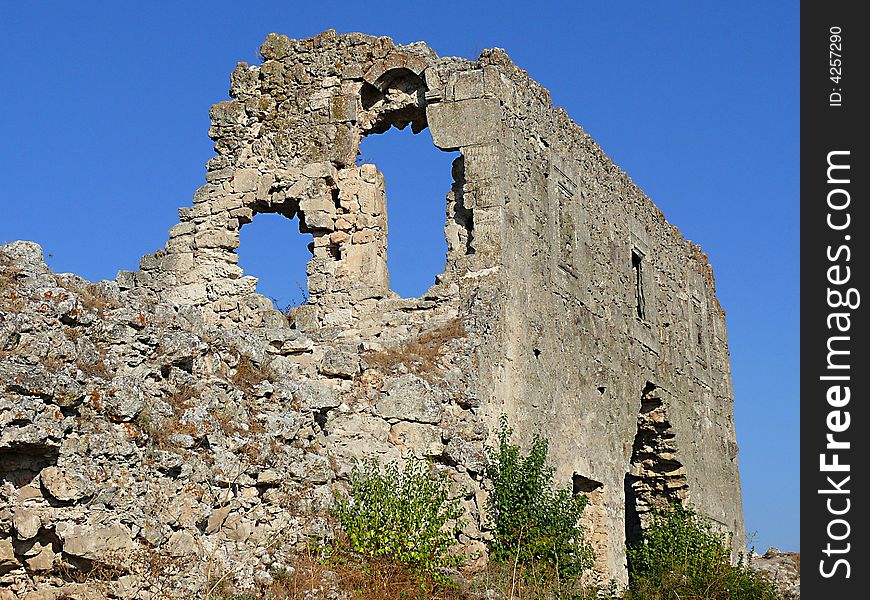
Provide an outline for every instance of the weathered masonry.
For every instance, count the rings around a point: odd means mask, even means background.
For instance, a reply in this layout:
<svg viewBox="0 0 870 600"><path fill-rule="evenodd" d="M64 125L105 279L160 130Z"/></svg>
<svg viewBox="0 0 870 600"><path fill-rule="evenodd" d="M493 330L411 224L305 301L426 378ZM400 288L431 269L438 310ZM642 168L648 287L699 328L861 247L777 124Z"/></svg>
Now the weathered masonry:
<svg viewBox="0 0 870 600"><path fill-rule="evenodd" d="M725 318L705 253L683 237L646 196L502 49L485 50L477 61L439 57L423 42L400 47L388 38L328 31L304 41L271 34L262 46L262 65L239 64L231 75L231 99L212 106L210 133L216 152L191 206L184 206L164 248L142 259L141 268L93 288L114 299L98 312L68 300L73 279L50 275L33 245L10 246L6 252L22 265L14 281L33 286L33 323L8 337L9 358L0 358L6 381L40 376L39 357L24 361L16 343L51 352L64 348L44 377L69 380L62 403L37 383L8 388L9 407L32 406L34 416L55 402L62 427L26 423L20 409L5 431L0 451L17 465L0 492L14 510L38 511L38 527L8 526L9 563L26 575L66 557L99 557L80 540L102 536L202 559L184 565L203 570L209 556L238 566L232 580L243 588L265 580L279 558L258 549L257 536L290 535L301 544L310 525L302 508L327 504L334 488L345 484L352 460L366 455L397 461L410 452L430 459L453 478L469 517L460 541L470 553L483 551L487 535L483 447L503 413L523 442L537 431L548 437L559 483L591 498L584 517L597 557L598 578L626 581L625 544L642 533L650 508L662 501L687 502L731 531L739 549L744 537ZM444 206L447 251L444 270L421 298L402 298L390 291L386 239L389 207L383 175L371 164L356 165L360 140L392 128L428 129L437 148L458 152ZM238 267L239 230L263 212L286 215L314 237L307 269L308 302L285 316L256 291L256 280ZM60 503L48 495L59 476L82 482L81 493ZM154 422L176 427L156 451ZM159 499L187 504L170 516ZM112 489L100 512L86 509Z"/></svg>
<svg viewBox="0 0 870 600"><path fill-rule="evenodd" d="M648 198L561 109L552 106L548 92L511 61L502 49L485 50L477 61L439 57L422 42L398 47L390 39L330 32L302 42L271 34L261 48L264 61L259 67L241 63L232 74L231 100L213 106L211 131L217 155L208 162L207 183L195 193L193 206L183 208L164 250L143 259L141 272L128 275L129 285L153 287L166 301L201 306L214 322L250 326L283 322L237 265L238 230L264 211L299 217L301 229L314 235L313 255L308 265L309 303L296 311L294 327L307 332L333 326L354 332L359 340L399 338L453 316L463 320L474 351L473 372L461 373L479 402L472 416L490 427L504 411L524 436L540 430L549 438L559 477L592 497L588 517L601 571L622 580L625 568L624 543L638 536L646 512L658 499L686 500L733 532L739 546L744 537L733 415L733 398L724 314L716 298L712 270L700 248L685 240ZM428 127L437 148L462 152L453 165L453 187L445 192L446 267L430 291L419 299L403 299L390 292L386 261L387 204L383 177L373 165L355 165L361 137L408 126L416 133Z"/></svg>

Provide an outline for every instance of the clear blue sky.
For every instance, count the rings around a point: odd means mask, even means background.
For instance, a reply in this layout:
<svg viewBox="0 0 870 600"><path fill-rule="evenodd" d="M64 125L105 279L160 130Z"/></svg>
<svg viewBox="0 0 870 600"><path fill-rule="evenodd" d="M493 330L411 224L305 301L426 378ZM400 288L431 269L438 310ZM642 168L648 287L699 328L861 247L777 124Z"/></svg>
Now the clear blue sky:
<svg viewBox="0 0 870 600"><path fill-rule="evenodd" d="M736 401L735 409L747 530L758 548L798 549L799 308L798 167L799 133L798 2L629 1L623 2L406 2L80 2L1 2L0 7L0 162L2 166L0 241L28 239L42 243L54 271L72 271L94 280L113 277L118 269L136 269L139 257L164 245L167 231L204 179L204 163L213 153L207 134L209 105L227 98L229 75L237 61L258 62L257 49L267 33L274 31L302 39L329 28L390 36L401 44L423 39L440 54L475 58L484 47L499 46L552 93L553 101L584 127L684 233L708 252L716 274L719 297L727 313ZM390 203L390 265L394 288L407 295L424 289L443 265L443 196L449 187L449 155L432 151L427 134L394 133L365 141L362 151L386 173ZM262 278L262 291L283 305L302 298L295 281L304 282L304 244L286 221L264 215L244 229L240 255L243 267ZM428 231L414 224L435 223Z"/></svg>

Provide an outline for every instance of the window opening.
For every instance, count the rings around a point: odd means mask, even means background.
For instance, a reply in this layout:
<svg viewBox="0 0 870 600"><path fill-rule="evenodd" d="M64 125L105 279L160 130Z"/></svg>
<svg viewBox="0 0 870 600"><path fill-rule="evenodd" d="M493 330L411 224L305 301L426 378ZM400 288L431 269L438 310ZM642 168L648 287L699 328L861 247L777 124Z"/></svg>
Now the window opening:
<svg viewBox="0 0 870 600"><path fill-rule="evenodd" d="M642 263L643 255L638 249L633 249L631 255L634 284L636 309L637 317L644 321L645 318L645 302L643 286L643 280Z"/></svg>
<svg viewBox="0 0 870 600"><path fill-rule="evenodd" d="M388 229L387 236L387 266L390 278L390 288L403 297L420 297L435 283L435 277L444 271L447 252L447 242L445 236L445 199L453 184L452 163L460 153L443 151L434 146L428 129L416 136L409 126L402 130L394 127L381 134L369 135L362 140L357 164L374 164L384 175L386 187Z"/></svg>
<svg viewBox="0 0 870 600"><path fill-rule="evenodd" d="M240 231L240 244L237 250L239 265L245 274L257 277L257 292L265 297L270 298L277 309L284 312L293 307L307 303L308 297L307 277L306 272L308 261L312 258L313 235L299 232L299 221L297 217L291 219L279 213L257 213L251 222L244 225Z"/></svg>

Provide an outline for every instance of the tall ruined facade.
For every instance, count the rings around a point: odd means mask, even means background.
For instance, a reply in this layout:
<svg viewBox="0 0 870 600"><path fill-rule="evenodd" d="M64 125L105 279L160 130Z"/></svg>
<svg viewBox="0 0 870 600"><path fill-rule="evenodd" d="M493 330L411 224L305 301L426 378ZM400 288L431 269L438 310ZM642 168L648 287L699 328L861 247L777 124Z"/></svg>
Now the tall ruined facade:
<svg viewBox="0 0 870 600"><path fill-rule="evenodd" d="M422 42L398 47L390 39L329 31L304 41L271 34L261 48L262 65L240 64L231 75L231 98L210 109L216 154L207 164L206 181L170 232L165 248L142 259L140 271L120 273L112 288L119 298L196 312L197 327L259 335L268 351L254 362L271 364L270 392L253 391L261 403L289 401L320 442L292 460L306 467L294 477L311 479L310 462L318 486L344 480L353 457L375 455L387 461L410 452L433 459L462 485L471 519L462 541L474 550L486 539L482 449L503 413L522 442L538 431L549 440L557 482L591 498L584 517L601 577L626 581L625 544L640 535L649 509L660 500L687 502L734 534L738 549L745 543L733 415L733 397L725 323L706 256L687 240L563 110L552 106L549 94L500 49L485 50L477 61L439 57ZM383 175L372 165L355 164L362 137L409 126L415 133L428 128L438 149L461 152L453 164L453 186L445 191L446 266L431 289L420 298L400 298L390 290L386 263L387 203ZM240 229L266 211L298 219L301 230L313 234L312 258L307 265L309 300L288 319L256 292L256 279L241 272L236 254ZM419 362L394 368L419 340L439 342L437 366L427 371ZM201 376L210 367L209 350L197 349L181 367ZM144 396L166 399L143 378ZM262 469L248 475L258 487Z"/></svg>

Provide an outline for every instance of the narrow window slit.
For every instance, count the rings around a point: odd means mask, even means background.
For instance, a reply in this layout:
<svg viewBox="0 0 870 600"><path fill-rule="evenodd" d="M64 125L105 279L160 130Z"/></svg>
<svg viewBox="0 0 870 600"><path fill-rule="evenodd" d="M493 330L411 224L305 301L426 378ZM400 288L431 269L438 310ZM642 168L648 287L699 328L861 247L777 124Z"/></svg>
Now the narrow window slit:
<svg viewBox="0 0 870 600"><path fill-rule="evenodd" d="M636 313L638 318L645 321L645 302L643 286L643 281L642 264L643 254L639 251L634 249L631 256L634 279L634 283L636 307Z"/></svg>

